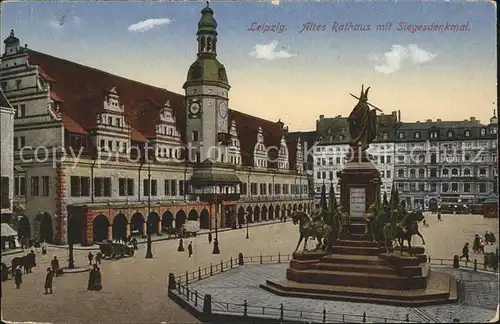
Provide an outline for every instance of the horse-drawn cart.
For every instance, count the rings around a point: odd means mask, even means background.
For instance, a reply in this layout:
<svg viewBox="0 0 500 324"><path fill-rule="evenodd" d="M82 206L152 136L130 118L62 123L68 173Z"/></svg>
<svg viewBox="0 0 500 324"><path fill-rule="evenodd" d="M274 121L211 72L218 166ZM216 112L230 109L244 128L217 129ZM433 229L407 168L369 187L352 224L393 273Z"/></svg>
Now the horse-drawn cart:
<svg viewBox="0 0 500 324"><path fill-rule="evenodd" d="M110 258L114 260L125 256L133 256L134 254L134 248L131 246L123 244L117 243L104 243L100 244L100 250L104 257L105 258Z"/></svg>

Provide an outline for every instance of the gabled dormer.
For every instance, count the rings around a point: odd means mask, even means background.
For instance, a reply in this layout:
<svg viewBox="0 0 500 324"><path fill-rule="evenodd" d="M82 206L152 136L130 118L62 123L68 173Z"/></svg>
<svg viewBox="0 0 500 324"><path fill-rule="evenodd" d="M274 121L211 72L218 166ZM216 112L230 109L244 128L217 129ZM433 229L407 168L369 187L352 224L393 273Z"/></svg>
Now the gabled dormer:
<svg viewBox="0 0 500 324"><path fill-rule="evenodd" d="M259 168L267 168L267 163L268 161L267 156L267 152L266 147L264 143L264 138L262 129L259 125L258 130L257 137L257 141L254 147L253 158L254 156L254 167Z"/></svg>
<svg viewBox="0 0 500 324"><path fill-rule="evenodd" d="M296 170L300 173L302 173L304 168L304 156L301 142L300 137L299 137L297 141L296 152L296 159L295 164Z"/></svg>
<svg viewBox="0 0 500 324"><path fill-rule="evenodd" d="M231 123L229 136L230 134L230 142L228 155L229 159L229 163L233 164L234 165L242 165L241 150L240 143L236 126L236 122L233 120Z"/></svg>
<svg viewBox="0 0 500 324"><path fill-rule="evenodd" d="M64 101L54 92L49 92L48 109L49 117L50 115L53 120L61 120L63 111Z"/></svg>
<svg viewBox="0 0 500 324"><path fill-rule="evenodd" d="M125 109L124 105L120 103L120 98L119 93L115 86L112 86L111 89L105 92L103 98L94 100L88 100L87 105L97 104L99 107L88 107L96 109L96 127L95 131L96 145L100 152L104 152L110 154L115 154L119 156L128 152L130 147L130 127L126 121L124 113Z"/></svg>
<svg viewBox="0 0 500 324"><path fill-rule="evenodd" d="M169 99L163 106L159 112L159 118L155 128L155 137L152 142L155 147L156 158L161 161L169 161L177 159L180 159L180 154L181 138L176 126L176 122Z"/></svg>
<svg viewBox="0 0 500 324"><path fill-rule="evenodd" d="M278 153L278 161L277 165L279 170L289 170L289 159L288 148L284 137L283 135L280 141L280 147Z"/></svg>

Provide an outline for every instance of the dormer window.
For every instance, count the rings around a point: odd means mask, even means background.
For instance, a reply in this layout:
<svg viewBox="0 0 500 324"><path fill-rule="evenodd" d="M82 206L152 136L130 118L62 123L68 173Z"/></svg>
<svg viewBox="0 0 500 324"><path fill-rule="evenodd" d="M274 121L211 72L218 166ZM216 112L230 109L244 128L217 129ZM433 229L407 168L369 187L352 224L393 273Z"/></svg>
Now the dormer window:
<svg viewBox="0 0 500 324"><path fill-rule="evenodd" d="M420 139L421 135L420 137L420 132L416 132L414 135L415 140L416 139Z"/></svg>
<svg viewBox="0 0 500 324"><path fill-rule="evenodd" d="M453 136L453 132L452 131L448 131L447 133L447 137L450 138L454 137Z"/></svg>
<svg viewBox="0 0 500 324"><path fill-rule="evenodd" d="M432 131L430 134L431 139L436 139L438 137L438 133L436 131Z"/></svg>
<svg viewBox="0 0 500 324"><path fill-rule="evenodd" d="M492 127L492 134L497 134L497 127L493 126L495 127Z"/></svg>
<svg viewBox="0 0 500 324"><path fill-rule="evenodd" d="M470 132L471 131L467 130L465 132L465 137L470 137ZM481 135L483 135L483 131L484 129L481 130Z"/></svg>
<svg viewBox="0 0 500 324"><path fill-rule="evenodd" d="M21 88L22 80L18 79L17 81L16 79L16 89L20 89Z"/></svg>
<svg viewBox="0 0 500 324"><path fill-rule="evenodd" d="M120 118L116 118L116 125L117 127L121 127L121 122Z"/></svg>
<svg viewBox="0 0 500 324"><path fill-rule="evenodd" d="M480 134L482 135L480 136L485 136L486 134L486 129L485 128L481 128Z"/></svg>
<svg viewBox="0 0 500 324"><path fill-rule="evenodd" d="M398 138L401 139L405 138L404 137L404 133L403 132L399 132L398 134Z"/></svg>

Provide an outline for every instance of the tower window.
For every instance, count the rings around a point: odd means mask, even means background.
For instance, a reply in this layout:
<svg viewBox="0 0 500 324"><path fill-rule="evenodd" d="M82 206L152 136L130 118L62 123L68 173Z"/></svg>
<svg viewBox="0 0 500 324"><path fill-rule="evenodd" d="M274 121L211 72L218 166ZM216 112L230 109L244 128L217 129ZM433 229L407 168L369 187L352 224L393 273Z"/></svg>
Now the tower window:
<svg viewBox="0 0 500 324"><path fill-rule="evenodd" d="M193 131L192 134L192 141L198 141L198 131Z"/></svg>
<svg viewBox="0 0 500 324"><path fill-rule="evenodd" d="M19 89L21 88L22 80L16 80L16 88Z"/></svg>

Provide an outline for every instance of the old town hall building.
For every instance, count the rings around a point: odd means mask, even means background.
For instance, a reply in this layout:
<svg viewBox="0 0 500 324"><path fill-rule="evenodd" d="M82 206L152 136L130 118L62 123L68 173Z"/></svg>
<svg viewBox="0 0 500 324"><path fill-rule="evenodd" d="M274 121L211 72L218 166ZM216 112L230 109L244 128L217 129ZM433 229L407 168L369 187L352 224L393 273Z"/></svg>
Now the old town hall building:
<svg viewBox="0 0 500 324"><path fill-rule="evenodd" d="M4 41L5 48L0 67L0 80L3 91L15 110L14 129L14 205L19 235L61 244L71 241L88 245L96 241L127 236L131 233L159 232L167 228L179 228L188 220L197 220L201 228L234 227L249 222L258 222L289 215L293 209L309 209L307 177L304 171L304 156L301 140L289 136L288 129L281 121L271 122L230 109L230 86L224 65L217 60L217 24L209 6L202 10L197 33L198 49L197 58L188 71L183 95L128 79L29 49L21 45L13 30Z"/></svg>

